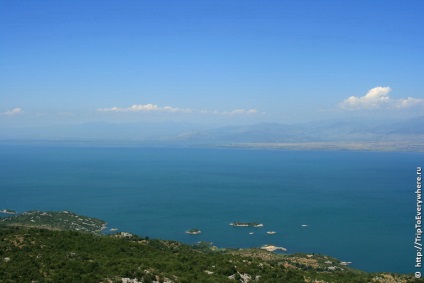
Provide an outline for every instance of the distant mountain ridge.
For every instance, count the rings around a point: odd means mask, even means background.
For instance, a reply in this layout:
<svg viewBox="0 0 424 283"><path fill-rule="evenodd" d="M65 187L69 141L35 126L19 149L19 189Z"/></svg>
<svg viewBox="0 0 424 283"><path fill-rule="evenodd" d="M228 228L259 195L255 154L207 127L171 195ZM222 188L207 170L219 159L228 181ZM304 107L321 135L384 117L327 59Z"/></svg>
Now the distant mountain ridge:
<svg viewBox="0 0 424 283"><path fill-rule="evenodd" d="M403 121L389 122L371 122L357 120L315 122L296 124L262 123L248 125L216 127L198 125L187 123L112 123L102 122L31 128L15 128L3 129L0 135L0 140L15 140L22 141L26 140L109 141L150 142L171 142L193 144L261 143L295 143L318 142L380 142L413 141L424 142L424 116Z"/></svg>

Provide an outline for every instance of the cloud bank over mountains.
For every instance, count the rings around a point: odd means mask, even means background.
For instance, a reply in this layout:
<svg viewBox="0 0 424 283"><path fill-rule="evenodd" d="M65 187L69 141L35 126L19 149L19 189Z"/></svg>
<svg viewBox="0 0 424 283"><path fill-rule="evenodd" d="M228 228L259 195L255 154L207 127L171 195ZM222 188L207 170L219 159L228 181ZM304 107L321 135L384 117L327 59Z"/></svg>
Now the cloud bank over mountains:
<svg viewBox="0 0 424 283"><path fill-rule="evenodd" d="M24 113L24 111L20 108L16 108L9 110L2 113L0 113L7 116L11 116L18 115Z"/></svg>
<svg viewBox="0 0 424 283"><path fill-rule="evenodd" d="M207 110L198 110L187 108L180 108L169 106L160 107L160 106L153 104L136 104L129 107L123 108L119 107L103 108L98 108L97 111L102 112L157 112L180 113L196 113L203 114L226 115L249 115L256 114L259 112L255 109L237 109L229 111Z"/></svg>
<svg viewBox="0 0 424 283"><path fill-rule="evenodd" d="M379 86L369 90L364 96L360 97L355 96L351 96L344 100L339 104L339 108L343 110L353 111L358 110L388 109L402 109L414 107L419 106L424 106L424 99L408 97L409 98L394 99L388 96L392 89L389 87L383 87Z"/></svg>
<svg viewBox="0 0 424 283"><path fill-rule="evenodd" d="M104 112L176 112L191 113L192 111L193 110L187 108L185 109L172 107L170 106L159 107L158 105L150 104L136 104L126 108L117 107L105 108L101 108L97 109L97 111Z"/></svg>

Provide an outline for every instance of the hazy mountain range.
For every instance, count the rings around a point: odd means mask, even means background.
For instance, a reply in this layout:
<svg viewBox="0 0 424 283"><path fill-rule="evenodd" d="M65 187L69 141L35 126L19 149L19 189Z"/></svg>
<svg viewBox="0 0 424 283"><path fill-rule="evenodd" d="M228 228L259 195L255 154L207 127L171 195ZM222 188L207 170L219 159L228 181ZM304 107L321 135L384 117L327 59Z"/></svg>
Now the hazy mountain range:
<svg viewBox="0 0 424 283"><path fill-rule="evenodd" d="M98 141L121 142L165 142L189 144L199 144L218 145L248 143L264 143L268 144L277 143L325 143L334 142L338 143L395 142L399 142L420 145L424 143L424 116L412 119L393 122L373 122L357 120L314 122L295 124L263 123L250 125L217 127L196 125L187 123L114 123L101 122L70 125L62 125L45 127L23 128L8 128L1 130L0 141L24 141L28 140L37 141Z"/></svg>

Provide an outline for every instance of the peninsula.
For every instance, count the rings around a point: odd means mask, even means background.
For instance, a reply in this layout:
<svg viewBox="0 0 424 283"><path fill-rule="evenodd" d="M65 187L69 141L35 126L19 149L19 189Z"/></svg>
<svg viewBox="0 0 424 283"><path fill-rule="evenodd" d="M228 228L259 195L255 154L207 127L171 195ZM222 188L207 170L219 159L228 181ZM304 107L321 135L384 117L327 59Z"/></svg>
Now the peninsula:
<svg viewBox="0 0 424 283"><path fill-rule="evenodd" d="M12 214L12 215L16 214L16 211L9 209L2 209L1 211L0 209L0 213L7 214Z"/></svg>
<svg viewBox="0 0 424 283"><path fill-rule="evenodd" d="M78 215L72 212L65 211L57 212L33 211L29 211L4 218L0 218L0 224L10 226L39 227L52 230L71 230L85 232L97 233L106 228L106 222L95 218Z"/></svg>

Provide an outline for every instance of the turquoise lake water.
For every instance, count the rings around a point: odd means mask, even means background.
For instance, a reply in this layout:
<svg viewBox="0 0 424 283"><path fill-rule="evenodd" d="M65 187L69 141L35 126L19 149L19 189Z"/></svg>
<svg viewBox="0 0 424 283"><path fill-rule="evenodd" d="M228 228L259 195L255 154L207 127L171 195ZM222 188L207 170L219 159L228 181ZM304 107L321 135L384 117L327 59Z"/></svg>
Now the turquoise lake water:
<svg viewBox="0 0 424 283"><path fill-rule="evenodd" d="M256 247L269 244L286 247L289 253L301 252L326 254L352 263L352 267L368 271L382 271L406 273L415 272L414 219L416 212L416 167L424 165L424 155L415 153L338 152L217 149L177 148L80 147L15 146L1 145L0 150L0 209L9 208L20 212L28 210L69 210L84 215L100 218L108 222L108 227L135 233L139 235L187 242L208 241L219 247ZM253 221L263 223L263 228L230 227L229 223L234 221ZM203 230L201 235L189 235L184 232L192 228ZM266 231L276 231L276 235L268 235Z"/></svg>

